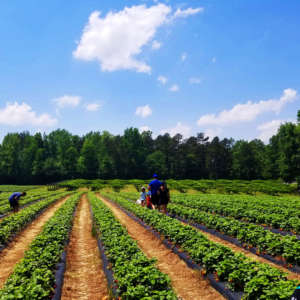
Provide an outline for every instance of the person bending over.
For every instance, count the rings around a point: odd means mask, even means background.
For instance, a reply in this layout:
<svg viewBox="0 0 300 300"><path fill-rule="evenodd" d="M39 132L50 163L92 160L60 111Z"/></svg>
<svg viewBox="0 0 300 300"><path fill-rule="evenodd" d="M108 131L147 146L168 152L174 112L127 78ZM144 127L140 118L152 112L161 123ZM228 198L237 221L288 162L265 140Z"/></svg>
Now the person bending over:
<svg viewBox="0 0 300 300"><path fill-rule="evenodd" d="M16 192L12 194L9 198L10 207L12 208L14 213L18 212L19 208L19 201L20 197L25 196L26 196L26 192L21 192L23 193L17 192Z"/></svg>

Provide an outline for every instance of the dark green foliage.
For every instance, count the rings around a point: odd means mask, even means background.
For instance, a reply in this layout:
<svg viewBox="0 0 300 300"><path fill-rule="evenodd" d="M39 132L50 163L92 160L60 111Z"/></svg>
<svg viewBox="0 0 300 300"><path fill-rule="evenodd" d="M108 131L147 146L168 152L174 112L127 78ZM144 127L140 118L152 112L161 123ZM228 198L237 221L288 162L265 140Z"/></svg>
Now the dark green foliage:
<svg viewBox="0 0 300 300"><path fill-rule="evenodd" d="M268 146L257 139L250 141L214 138L210 141L201 133L185 139L179 134L172 137L167 133L153 138L151 131L140 133L137 128L129 128L125 130L123 135L113 135L106 131L100 132L91 132L82 137L72 134L65 130L56 130L47 135L36 134L32 136L27 132L6 134L0 147L0 179L2 183L15 184L33 184L56 182L67 179L83 178L90 179L112 179L116 178L125 179L131 179L135 178L144 179L151 177L154 172L159 174L160 178L187 179L242 179L246 180L261 179L282 179L288 182L293 182L300 173L300 122L296 123L284 123L279 129L277 134L272 137Z"/></svg>

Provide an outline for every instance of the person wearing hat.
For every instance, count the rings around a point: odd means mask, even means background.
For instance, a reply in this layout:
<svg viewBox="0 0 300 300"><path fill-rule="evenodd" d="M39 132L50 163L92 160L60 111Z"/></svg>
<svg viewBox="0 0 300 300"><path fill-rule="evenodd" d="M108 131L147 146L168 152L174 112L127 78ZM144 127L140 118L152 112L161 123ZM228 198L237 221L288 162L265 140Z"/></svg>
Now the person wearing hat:
<svg viewBox="0 0 300 300"><path fill-rule="evenodd" d="M159 205L159 201L160 187L162 185L161 181L158 180L158 175L156 174L153 175L153 180L149 183L149 187L151 191L151 200L152 204L156 207Z"/></svg>

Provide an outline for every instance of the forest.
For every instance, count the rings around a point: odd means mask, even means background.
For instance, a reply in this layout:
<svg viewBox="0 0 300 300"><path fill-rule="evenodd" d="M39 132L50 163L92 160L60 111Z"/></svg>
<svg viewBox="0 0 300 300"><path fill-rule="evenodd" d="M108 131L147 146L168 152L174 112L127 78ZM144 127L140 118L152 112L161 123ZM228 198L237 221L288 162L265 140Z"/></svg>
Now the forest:
<svg viewBox="0 0 300 300"><path fill-rule="evenodd" d="M106 131L95 131L82 136L75 135L63 129L59 129L47 134L36 133L32 136L29 132L15 133L10 133L5 136L0 146L0 179L2 184L31 184L52 183L67 179L83 178L88 179L115 179L150 178L155 171L161 178L186 179L281 179L287 182L300 181L300 111L297 113L297 123L288 122L281 125L276 134L270 140L268 144L264 144L261 140L255 139L250 141L227 138L221 139L215 136L211 141L202 132L185 139L179 134L172 137L168 134L160 135L154 138L150 131L140 133L137 128L127 128L122 135L113 135Z"/></svg>

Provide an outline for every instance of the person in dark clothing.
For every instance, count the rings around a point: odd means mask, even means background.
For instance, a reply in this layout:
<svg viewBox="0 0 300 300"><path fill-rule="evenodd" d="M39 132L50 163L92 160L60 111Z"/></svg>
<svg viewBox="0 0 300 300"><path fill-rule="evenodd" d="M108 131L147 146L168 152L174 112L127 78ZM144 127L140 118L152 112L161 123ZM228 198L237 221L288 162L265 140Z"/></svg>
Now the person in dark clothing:
<svg viewBox="0 0 300 300"><path fill-rule="evenodd" d="M19 208L19 201L20 197L25 196L26 196L26 192L21 192L23 193L17 192L13 193L9 198L9 201L10 205L13 210L14 213L18 212Z"/></svg>
<svg viewBox="0 0 300 300"><path fill-rule="evenodd" d="M291 300L300 300L300 284L296 289L291 298Z"/></svg>
<svg viewBox="0 0 300 300"><path fill-rule="evenodd" d="M160 186L159 201L159 210L162 210L165 215L167 212L167 206L170 200L170 195L169 190L165 182L162 182L162 185Z"/></svg>
<svg viewBox="0 0 300 300"><path fill-rule="evenodd" d="M155 174L153 175L153 179L149 184L149 185L151 192L151 200L152 204L156 207L159 205L159 199L160 187L162 183L158 180L158 178L157 174Z"/></svg>

